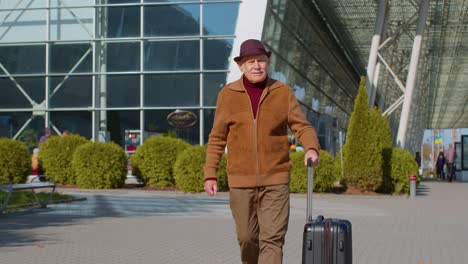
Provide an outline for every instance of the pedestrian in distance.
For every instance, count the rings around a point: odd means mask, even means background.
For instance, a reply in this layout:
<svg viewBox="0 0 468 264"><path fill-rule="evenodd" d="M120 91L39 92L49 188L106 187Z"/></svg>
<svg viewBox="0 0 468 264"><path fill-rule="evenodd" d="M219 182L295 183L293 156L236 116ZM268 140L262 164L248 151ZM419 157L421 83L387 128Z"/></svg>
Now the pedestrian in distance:
<svg viewBox="0 0 468 264"><path fill-rule="evenodd" d="M261 41L250 38L241 44L239 56L234 59L243 75L238 80L228 84L218 93L217 106L212 129L209 136L204 174L204 189L211 197L217 193L217 169L227 144L227 171L230 190L230 207L235 222L242 263L264 263L273 264L282 263L284 242L289 220L289 190L290 166L288 136L288 126L306 151L303 166L310 157L314 166L319 165L319 153L320 147L315 130L307 120L291 88L285 84L268 77L271 52L266 50Z"/></svg>
<svg viewBox="0 0 468 264"><path fill-rule="evenodd" d="M445 179L444 173L445 157L443 152L441 150L437 158L436 165L436 171L438 179L443 180Z"/></svg>
<svg viewBox="0 0 468 264"><path fill-rule="evenodd" d="M453 144L449 144L449 148L447 150L446 160L447 174L447 179L450 183L455 177L454 165L455 159L455 148L454 150Z"/></svg>

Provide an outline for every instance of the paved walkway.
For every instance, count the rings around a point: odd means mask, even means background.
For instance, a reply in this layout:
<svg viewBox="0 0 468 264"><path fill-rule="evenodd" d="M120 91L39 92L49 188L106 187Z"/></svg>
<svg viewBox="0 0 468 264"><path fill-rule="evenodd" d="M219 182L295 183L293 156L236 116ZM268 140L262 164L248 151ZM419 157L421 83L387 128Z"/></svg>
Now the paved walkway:
<svg viewBox="0 0 468 264"><path fill-rule="evenodd" d="M91 191L65 190L87 198L86 201L52 206L48 209L9 214L0 216L0 263L41 264L67 264L172 263L176 264L219 263L240 263L238 248L228 203L228 194L224 193L212 199L203 194L189 195L170 192L138 191ZM347 218L353 222L353 256L355 264L377 263L428 264L468 264L468 183L427 182L422 184L417 198L412 200L405 197L375 196L356 196L325 194L314 195L314 215L323 214L328 217ZM291 195L291 218L284 251L284 263L301 263L302 231L305 219L305 195Z"/></svg>

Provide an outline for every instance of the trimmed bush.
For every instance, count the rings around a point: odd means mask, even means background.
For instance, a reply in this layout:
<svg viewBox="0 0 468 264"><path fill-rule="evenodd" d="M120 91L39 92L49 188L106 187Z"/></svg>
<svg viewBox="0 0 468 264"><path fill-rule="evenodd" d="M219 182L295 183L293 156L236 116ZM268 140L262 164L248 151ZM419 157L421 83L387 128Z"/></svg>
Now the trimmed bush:
<svg viewBox="0 0 468 264"><path fill-rule="evenodd" d="M174 165L174 176L176 187L181 191L194 193L195 192L200 192L204 190L204 174L203 169L206 158L206 146L197 145L189 147L180 153Z"/></svg>
<svg viewBox="0 0 468 264"><path fill-rule="evenodd" d="M379 148L379 144L375 136L375 131L371 131L373 126L368 104L367 91L365 85L365 77L361 77L360 87L354 105L354 110L351 115L348 130L347 141L344 147L345 149L344 168L345 176L349 185L365 191L375 191L382 186L382 157Z"/></svg>
<svg viewBox="0 0 468 264"><path fill-rule="evenodd" d="M177 188L185 192L200 192L204 191L204 170L203 170L206 158L206 146L191 146L180 153L174 165L174 177ZM226 167L226 155L223 155L217 175L218 179L217 183L218 191L228 191L228 187Z"/></svg>
<svg viewBox="0 0 468 264"><path fill-rule="evenodd" d="M0 177L4 178L8 178L12 183L23 183L26 181L29 174L31 170L31 157L26 146L21 142L13 139L5 138L0 138Z"/></svg>
<svg viewBox="0 0 468 264"><path fill-rule="evenodd" d="M320 153L320 164L314 168L314 192L327 192L331 190L336 179L334 175L334 167L333 158L331 154L325 151L321 150ZM301 151L302 152L294 152L289 155L293 164L291 172L290 191L294 193L307 193L307 168L304 164L304 160L305 152Z"/></svg>
<svg viewBox="0 0 468 264"><path fill-rule="evenodd" d="M409 194L409 179L411 175L418 175L418 166L414 159L413 155L409 151L398 148L393 148L392 154L391 165L391 176L394 189L393 188L394 193L401 194Z"/></svg>
<svg viewBox="0 0 468 264"><path fill-rule="evenodd" d="M75 151L72 161L72 168L76 177L76 182L80 188L106 189L119 188L123 186L125 182L127 171L127 158L124 150L116 144L111 142L102 143L101 141L96 143L90 143L79 146Z"/></svg>
<svg viewBox="0 0 468 264"><path fill-rule="evenodd" d="M131 162L132 166L135 170L136 177L146 184L161 187L174 186L173 167L178 155L179 154L191 145L180 139L162 136L152 136L145 141L142 145L138 147L135 153L131 158Z"/></svg>
<svg viewBox="0 0 468 264"><path fill-rule="evenodd" d="M71 134L64 137L56 136L52 136L40 146L39 159L46 174L52 177L60 184L76 184L76 178L73 172L71 164L73 154L77 147L78 147L89 142L86 138L75 134Z"/></svg>

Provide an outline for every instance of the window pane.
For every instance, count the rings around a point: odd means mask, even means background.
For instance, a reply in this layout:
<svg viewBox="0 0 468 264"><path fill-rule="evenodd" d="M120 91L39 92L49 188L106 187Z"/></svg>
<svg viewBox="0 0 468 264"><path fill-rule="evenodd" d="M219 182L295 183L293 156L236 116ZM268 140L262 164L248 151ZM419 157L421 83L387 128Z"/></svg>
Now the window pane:
<svg viewBox="0 0 468 264"><path fill-rule="evenodd" d="M72 76L64 81L64 77L50 77L50 107L88 107L92 105L92 76Z"/></svg>
<svg viewBox="0 0 468 264"><path fill-rule="evenodd" d="M0 108L29 108L33 106L27 99L24 95L17 87L13 81L8 78L0 78L0 85L2 93L2 96L0 96Z"/></svg>
<svg viewBox="0 0 468 264"><path fill-rule="evenodd" d="M231 38L226 40L205 40L203 48L204 50L204 69L209 70L223 70L229 68L229 56L230 58L233 42Z"/></svg>
<svg viewBox="0 0 468 264"><path fill-rule="evenodd" d="M147 106L199 106L199 74L160 74L158 75L145 75L144 84L144 105Z"/></svg>
<svg viewBox="0 0 468 264"><path fill-rule="evenodd" d="M184 2L188 2L192 1L194 2L198 2L201 0L144 0L145 3L151 3L164 2L162 3L167 2L179 2L183 1Z"/></svg>
<svg viewBox="0 0 468 264"><path fill-rule="evenodd" d="M11 138L16 135L20 128L25 124L28 119L32 117L32 112L0 112L0 137L6 137ZM42 123L42 127L44 127L44 123Z"/></svg>
<svg viewBox="0 0 468 264"><path fill-rule="evenodd" d="M199 144L199 121L196 122L193 126L186 128L179 128L173 127L168 123L167 118L168 115L177 110L175 109L171 110L149 110L145 111L144 115L145 121L144 120L145 137L147 140L150 135L157 135L167 133L175 134L176 137L184 140L192 144ZM196 115L198 120L199 120L199 110L193 109L188 110L183 111L189 111Z"/></svg>
<svg viewBox="0 0 468 264"><path fill-rule="evenodd" d="M16 77L15 79L20 86L32 100L39 104L43 102L45 99L45 77Z"/></svg>
<svg viewBox="0 0 468 264"><path fill-rule="evenodd" d="M8 46L0 47L0 61L6 69L10 74L17 74L40 73L45 73L45 45L37 45L31 46L27 46ZM5 74L1 69L0 74L3 75Z"/></svg>
<svg viewBox="0 0 468 264"><path fill-rule="evenodd" d="M90 44L63 44L59 45L50 45L50 71L53 73L68 73L78 62L91 48ZM75 72L92 72L92 52L89 52L84 59L74 71Z"/></svg>
<svg viewBox="0 0 468 264"><path fill-rule="evenodd" d="M179 5L144 6L144 36L168 36L191 35L200 35L200 27L199 23L200 19L200 4L182 4Z"/></svg>
<svg viewBox="0 0 468 264"><path fill-rule="evenodd" d="M204 74L203 83L204 90L203 94L204 98L203 99L204 106L216 106L217 96L220 90L224 87L226 83L227 73L206 73L208 74Z"/></svg>
<svg viewBox="0 0 468 264"><path fill-rule="evenodd" d="M92 137L92 113L88 111L66 111L62 112L51 112L50 117L52 124L56 127L61 131L67 130L74 134L77 134L86 138L89 139Z"/></svg>
<svg viewBox="0 0 468 264"><path fill-rule="evenodd" d="M111 7L107 8L108 14L108 26L107 30L108 36L106 37L112 38L131 37L140 36L140 7L136 6L130 7Z"/></svg>
<svg viewBox="0 0 468 264"><path fill-rule="evenodd" d="M204 116L204 128L203 126L204 131L203 132L204 144L207 144L208 142L209 135L211 131L214 119L215 111L215 109L205 109L203 110Z"/></svg>
<svg viewBox="0 0 468 264"><path fill-rule="evenodd" d="M63 6L59 9L50 9L50 36L51 40L84 40L93 38L94 32L93 21L93 17L95 14L95 8L80 8L70 9Z"/></svg>
<svg viewBox="0 0 468 264"><path fill-rule="evenodd" d="M140 43L107 43L107 72L132 71L139 71L140 67Z"/></svg>
<svg viewBox="0 0 468 264"><path fill-rule="evenodd" d="M107 98L107 107L125 107L140 106L140 80L139 75L121 75L117 76L113 75L104 76L102 77L107 78L107 88L106 92Z"/></svg>
<svg viewBox="0 0 468 264"><path fill-rule="evenodd" d="M35 41L46 41L46 27L47 9L37 9L35 10L24 10L4 11L0 12L0 31L1 41L8 42ZM10 0L8 1L0 1L1 9L30 8L44 8L47 1L14 1Z"/></svg>
<svg viewBox="0 0 468 264"><path fill-rule="evenodd" d="M205 35L234 35L237 18L238 15L239 3L214 3L212 4L205 4L203 7L203 26Z"/></svg>
<svg viewBox="0 0 468 264"><path fill-rule="evenodd" d="M182 70L197 70L200 68L199 41L176 41L154 42L149 42L145 43L145 48L144 69L148 71L159 71Z"/></svg>
<svg viewBox="0 0 468 264"><path fill-rule="evenodd" d="M107 129L110 134L110 140L119 145L124 147L125 134L125 130L140 130L140 111L107 111Z"/></svg>

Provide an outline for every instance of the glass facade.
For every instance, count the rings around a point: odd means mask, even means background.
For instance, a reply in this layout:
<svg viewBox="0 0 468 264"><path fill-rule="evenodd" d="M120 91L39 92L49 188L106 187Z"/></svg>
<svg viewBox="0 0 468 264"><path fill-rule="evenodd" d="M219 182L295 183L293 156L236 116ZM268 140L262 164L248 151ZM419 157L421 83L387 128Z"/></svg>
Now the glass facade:
<svg viewBox="0 0 468 264"><path fill-rule="evenodd" d="M62 0L32 1L10 0L0 2L0 52L0 136L21 138L42 136L45 127L51 127L52 133L61 133L64 129L97 140L111 140L123 146L124 130L141 130L144 139L151 135L173 131L181 138L193 144L206 143L213 118L217 92L225 85L233 42L240 1L230 0L219 1L107 0ZM193 126L186 128L173 127L168 124L167 116L178 109L193 112L198 120Z"/></svg>
<svg viewBox="0 0 468 264"><path fill-rule="evenodd" d="M270 76L286 83L294 89L297 99L301 102L304 111L307 115L309 120L316 128L322 148L335 153L339 147L339 131L344 132L347 127L349 118L353 109L354 100L359 84L358 76L353 70L351 65L342 53L335 40L326 33L326 26L316 11L311 1L301 0L270 0L267 9L263 34L263 40L273 53L270 69Z"/></svg>

